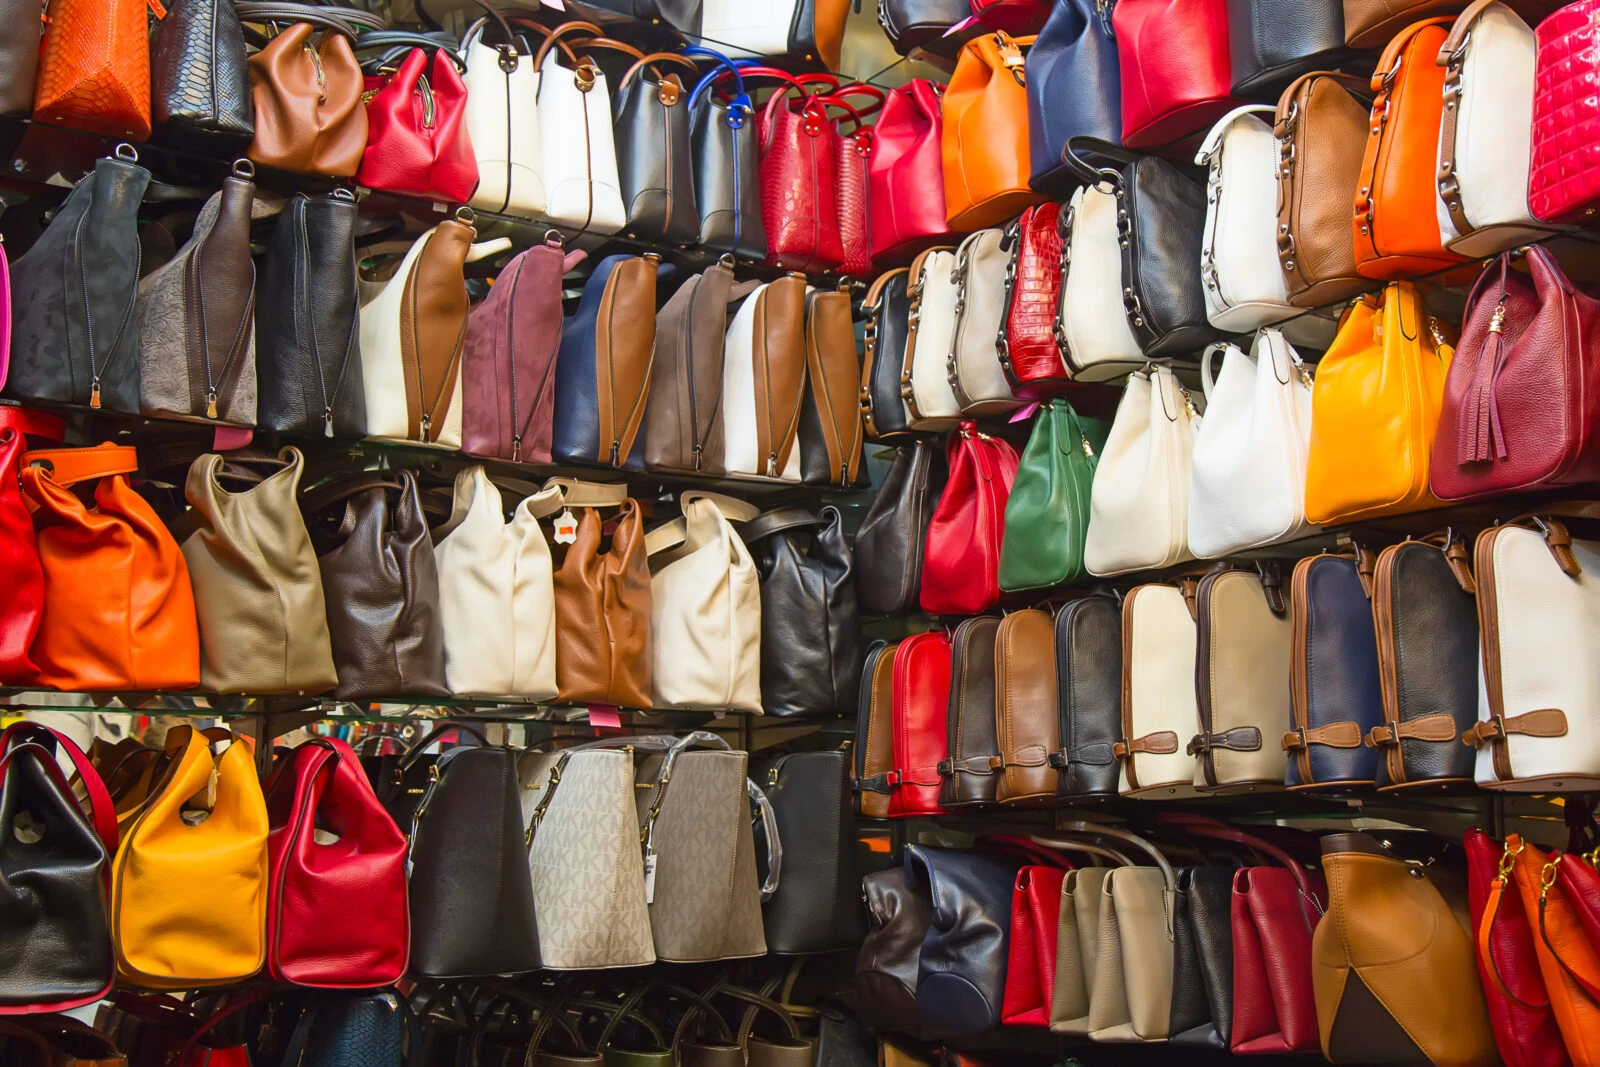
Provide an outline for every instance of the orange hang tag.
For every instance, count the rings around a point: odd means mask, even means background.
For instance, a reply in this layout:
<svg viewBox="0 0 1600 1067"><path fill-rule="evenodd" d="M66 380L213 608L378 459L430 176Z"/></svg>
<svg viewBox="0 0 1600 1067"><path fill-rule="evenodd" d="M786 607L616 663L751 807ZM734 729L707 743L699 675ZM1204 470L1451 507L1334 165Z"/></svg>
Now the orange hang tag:
<svg viewBox="0 0 1600 1067"><path fill-rule="evenodd" d="M167 10L160 0L146 0L151 11L158 20L164 20L167 15Z"/></svg>

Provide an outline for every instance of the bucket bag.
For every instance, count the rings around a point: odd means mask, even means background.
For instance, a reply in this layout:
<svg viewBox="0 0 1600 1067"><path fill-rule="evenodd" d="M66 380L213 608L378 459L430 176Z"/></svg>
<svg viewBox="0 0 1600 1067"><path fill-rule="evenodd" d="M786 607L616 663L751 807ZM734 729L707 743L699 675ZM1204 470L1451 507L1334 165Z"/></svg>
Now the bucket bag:
<svg viewBox="0 0 1600 1067"><path fill-rule="evenodd" d="M149 34L145 4L124 0L109 4L67 0L50 12L38 58L33 101L34 120L97 134L141 142L148 140L151 132L151 96ZM33 15L25 8L16 13L27 26Z"/></svg>
<svg viewBox="0 0 1600 1067"><path fill-rule="evenodd" d="M539 73L534 102L539 114L540 163L546 196L543 218L555 226L604 235L618 233L627 223L626 207L623 203L612 121L612 103L606 73L587 52L597 49L612 49L638 60L638 50L602 36L599 27L586 22L566 22L557 27L543 42L532 60ZM563 38L580 33L592 35L575 43L569 50Z"/></svg>
<svg viewBox="0 0 1600 1067"><path fill-rule="evenodd" d="M802 481L811 485L855 486L861 481L863 425L856 393L860 374L851 309L851 295L845 287L833 291L807 292L805 325L806 387L801 406L797 436Z"/></svg>
<svg viewBox="0 0 1600 1067"><path fill-rule="evenodd" d="M1572 1063L1591 1067L1600 1051L1593 1035L1598 1011L1592 995L1600 974L1600 964L1585 922L1593 897L1580 891L1572 892L1581 861L1559 851L1546 854L1516 834L1509 834L1506 843L1510 856L1501 860L1508 868L1523 912L1537 927L1533 934L1535 959L1543 982L1540 991L1558 1026L1565 1052Z"/></svg>
<svg viewBox="0 0 1600 1067"><path fill-rule="evenodd" d="M1008 252L1004 296L1000 304L1004 317L993 342L1007 380L1015 394L1033 399L1061 392L1070 376L1063 362L1057 311L1065 276L1062 216L1059 206L1053 203L1031 206L1008 229L1002 248Z"/></svg>
<svg viewBox="0 0 1600 1067"><path fill-rule="evenodd" d="M868 439L887 440L907 433L909 414L901 389L901 378L906 360L909 325L909 268L902 267L886 272L874 280L863 299L862 310L866 319L859 403Z"/></svg>
<svg viewBox="0 0 1600 1067"><path fill-rule="evenodd" d="M918 1026L916 1004L920 950L932 923L932 900L927 886L915 882L903 864L866 874L862 880L862 895L868 918L868 929L861 946L851 987L851 1006L868 1023L901 1029Z"/></svg>
<svg viewBox="0 0 1600 1067"><path fill-rule="evenodd" d="M1144 365L1145 356L1123 307L1120 216L1124 209L1116 183L1101 181L1079 187L1060 216L1061 246L1059 321L1053 325L1061 361L1065 364L1066 377L1078 382L1113 381Z"/></svg>
<svg viewBox="0 0 1600 1067"><path fill-rule="evenodd" d="M709 249L731 253L744 260L759 261L767 259L767 238L762 219L762 202L753 104L737 67L722 53L691 45L683 54L716 62L719 69L702 77L690 97L690 146L693 160L696 201L700 214L699 244ZM732 80L734 93L726 100L713 86L725 74Z"/></svg>
<svg viewBox="0 0 1600 1067"><path fill-rule="evenodd" d="M355 181L369 188L461 205L471 199L479 182L478 163L466 125L466 87L457 66L461 61L450 48L436 48L431 53L419 47L408 50L391 74L386 63L375 77L369 75L364 96L369 132Z"/></svg>
<svg viewBox="0 0 1600 1067"><path fill-rule="evenodd" d="M254 116L243 31L232 5L215 0L174 5L153 35L150 49L152 122L164 142L201 153L239 153L253 138Z"/></svg>
<svg viewBox="0 0 1600 1067"><path fill-rule="evenodd" d="M889 260L925 243L944 241L949 233L946 217L942 148L943 129L942 84L919 77L888 93L873 127L873 150L868 162L871 254L878 261ZM880 5L880 13L891 5Z"/></svg>
<svg viewBox="0 0 1600 1067"><path fill-rule="evenodd" d="M721 406L724 434L724 457L727 471L797 482L801 479L800 449L796 447L800 417L806 385L805 316L806 285L802 276L790 275L765 284L753 291L736 312L726 334Z"/></svg>
<svg viewBox="0 0 1600 1067"><path fill-rule="evenodd" d="M689 59L670 52L656 52L637 58L620 79L613 100L613 137L617 151L620 189L627 216L627 233L632 236L658 239L675 244L693 244L699 236L700 220L693 182L693 162L690 150L689 98L684 82L692 83L699 73Z"/></svg>
<svg viewBox="0 0 1600 1067"><path fill-rule="evenodd" d="M1090 519L1090 499L1099 453L1104 449L1109 428L1103 420L1080 417L1066 400L1056 399L1041 408L1022 456L1006 507L1005 534L1001 547L998 577L1000 588L1007 592L1047 588L1080 579L1084 574L1084 546Z"/></svg>
<svg viewBox="0 0 1600 1067"><path fill-rule="evenodd" d="M968 231L998 224L1044 198L1029 187L1031 164L1024 50L1033 44L1034 37L1013 38L1002 30L976 37L963 45L942 104L942 146L946 215L951 230Z"/></svg>
<svg viewBox="0 0 1600 1067"><path fill-rule="evenodd" d="M58 417L17 407L0 407L0 566L10 578L0 596L0 684L15 684L31 679L37 668L29 652L41 624L45 598L44 578L32 516L21 491L20 474L31 435L38 444L61 441L65 428Z"/></svg>
<svg viewBox="0 0 1600 1067"><path fill-rule="evenodd" d="M1377 752L1363 746L1363 738L1383 721L1383 702L1369 584L1372 559L1359 550L1350 554L1324 554L1301 560L1293 571L1290 612L1293 628L1290 669L1291 729L1281 740L1288 757L1286 784L1289 788L1349 788L1372 784L1377 773Z"/></svg>
<svg viewBox="0 0 1600 1067"><path fill-rule="evenodd" d="M1008 614L1000 623L995 639L994 671L996 733L1000 765L995 799L1000 803L1025 806L1054 804L1059 788L1059 770L1050 763L1050 755L1060 749L1058 689L1054 665L1054 621L1046 611L1027 609Z"/></svg>
<svg viewBox="0 0 1600 1067"><path fill-rule="evenodd" d="M526 36L515 32L503 19L497 19L500 40L492 44L484 39L495 30L489 26L489 18L480 18L469 27L460 44L466 71L460 76L467 92L462 128L472 148L480 181L468 204L476 210L530 217L541 215L548 204L544 184L538 107L527 105L539 92L539 72Z"/></svg>
<svg viewBox="0 0 1600 1067"><path fill-rule="evenodd" d="M854 544L861 611L874 614L900 614L914 610L920 599L925 550L931 519L942 490L944 471L934 443L921 439L898 449L857 531Z"/></svg>
<svg viewBox="0 0 1600 1067"><path fill-rule="evenodd" d="M1276 736L1282 725L1282 697L1288 684L1292 625L1278 572L1264 563L1257 572L1220 566L1202 577L1195 592L1197 634L1195 687L1200 731L1184 744L1197 761L1195 787L1209 793L1232 793L1279 789L1285 780L1285 756Z"/></svg>
<svg viewBox="0 0 1600 1067"><path fill-rule="evenodd" d="M1576 223L1591 219L1596 200L1600 198L1600 182L1591 168L1573 155L1574 147L1570 139L1585 85L1596 71L1596 58L1581 47L1598 7L1594 0L1580 0L1554 12L1536 26L1536 61L1528 199L1534 217L1545 222Z"/></svg>
<svg viewBox="0 0 1600 1067"><path fill-rule="evenodd" d="M878 22L897 53L905 56L944 34L955 24L967 19L973 12L969 0L884 0L878 6Z"/></svg>
<svg viewBox="0 0 1600 1067"><path fill-rule="evenodd" d="M1140 75L1121 79L1122 146L1133 149L1160 151L1205 130L1236 103L1231 97L1232 76L1226 0L1135 0L1131 3L1119 1L1111 13L1121 69ZM1185 56L1182 64L1167 64L1157 57Z"/></svg>
<svg viewBox="0 0 1600 1067"><path fill-rule="evenodd" d="M870 646L863 664L859 695L852 788L857 798L857 809L864 818L887 818L893 790L890 780L895 771L895 742L893 714L893 664L898 642L892 644L879 640Z"/></svg>
<svg viewBox="0 0 1600 1067"><path fill-rule="evenodd" d="M776 890L763 906L763 921L768 951L779 955L856 949L864 936L860 880L855 860L856 823L850 798L850 752L835 750L789 753L756 765L753 776L768 797L783 850L782 877ZM755 839L758 854L766 848L764 824Z"/></svg>
<svg viewBox="0 0 1600 1067"><path fill-rule="evenodd" d="M892 664L890 673L893 770L885 776L890 795L886 814L891 818L940 813L938 800L940 785L939 764L948 757L946 724L950 677L950 641L941 631L911 635L892 648ZM874 705L879 694L873 693Z"/></svg>
<svg viewBox="0 0 1600 1067"><path fill-rule="evenodd" d="M998 781L996 772L1000 759L997 714L996 640L1001 620L989 615L963 619L951 634L951 681L947 709L947 757L938 767L941 779L939 805L952 810L995 802Z"/></svg>
<svg viewBox="0 0 1600 1067"><path fill-rule="evenodd" d="M1231 92L1235 98L1274 97L1289 83L1310 71L1336 69L1346 58L1342 0L1314 0L1310 3L1286 0L1227 0L1227 30L1232 81Z"/></svg>
<svg viewBox="0 0 1600 1067"><path fill-rule="evenodd" d="M926 536L920 604L930 614L976 614L994 607L1000 600L999 565L1005 530L1005 512L1018 464L1018 456L1007 442L980 432L975 423L965 422L947 440L946 455L949 479L930 520Z"/></svg>
<svg viewBox="0 0 1600 1067"><path fill-rule="evenodd" d="M1011 253L1002 230L991 228L970 235L959 245L952 279L957 292L955 329L947 367L951 389L963 414L973 418L1002 414L1022 406L1022 401L1015 397L998 356L997 340L1005 320L1006 279L1011 267ZM1046 312L1053 318L1053 306L1046 304Z"/></svg>
<svg viewBox="0 0 1600 1067"><path fill-rule="evenodd" d="M1009 923L997 918L1008 915L1019 862L990 853L911 845L905 848L905 866L914 884L926 886L933 904L930 923L919 953L916 992L917 1015L923 1025L943 1032L975 1034L989 1031L1000 1025L1010 940Z"/></svg>
<svg viewBox="0 0 1600 1067"><path fill-rule="evenodd" d="M946 431L960 422L960 404L955 395L948 369L948 359L954 343L958 294L953 278L956 258L953 248L933 248L918 254L910 269L908 334L905 363L901 378L901 390L908 412L908 429L919 431Z"/></svg>
<svg viewBox="0 0 1600 1067"><path fill-rule="evenodd" d="M1112 796L1118 793L1119 768L1113 745L1123 737L1121 718L1122 678L1121 658L1123 654L1121 608L1114 596L1097 593L1068 601L1057 613L1055 623L1055 663L1059 704L1061 750L1051 756L1051 764L1061 769L1060 793L1063 798Z"/></svg>
<svg viewBox="0 0 1600 1067"><path fill-rule="evenodd" d="M1190 604L1193 578L1180 585L1154 583L1131 588L1122 602L1122 701L1120 738L1112 747L1112 754L1121 764L1119 791L1122 795L1171 799L1195 796L1200 763L1188 742L1200 728L1197 687L1197 607Z"/></svg>
<svg viewBox="0 0 1600 1067"><path fill-rule="evenodd" d="M553 549L556 616L556 674L560 704L595 704L645 708L651 706L650 579L639 505L631 499L624 500L607 544L599 511L579 499L575 541Z"/></svg>
<svg viewBox="0 0 1600 1067"><path fill-rule="evenodd" d="M1026 59L1029 113L1029 141L1032 164L1031 187L1060 197L1078 183L1065 154L1071 140L1121 146L1121 95L1118 50L1112 23L1112 7L1089 0L1063 0L1054 5Z"/></svg>

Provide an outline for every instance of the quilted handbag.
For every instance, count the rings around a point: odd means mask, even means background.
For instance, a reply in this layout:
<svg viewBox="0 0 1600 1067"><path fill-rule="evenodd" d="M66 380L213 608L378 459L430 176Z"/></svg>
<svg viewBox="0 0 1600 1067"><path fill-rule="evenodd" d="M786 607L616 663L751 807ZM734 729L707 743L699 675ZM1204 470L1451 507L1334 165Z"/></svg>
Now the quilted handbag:
<svg viewBox="0 0 1600 1067"><path fill-rule="evenodd" d="M1284 784L1285 758L1277 734L1282 726L1282 700L1290 673L1292 625L1278 570L1263 563L1256 572L1220 565L1201 578L1195 593L1196 625L1195 684L1199 729L1184 745L1197 761L1195 787L1209 793L1238 793L1280 789Z"/></svg>
<svg viewBox="0 0 1600 1067"><path fill-rule="evenodd" d="M1081 579L1084 575L1084 547L1090 516L1090 496L1099 455L1104 448L1109 428L1105 421L1079 416L1068 402L1057 398L1041 408L1019 462L1016 477L1006 505L1005 534L1001 548L998 577L1001 590L1008 592L1047 588Z"/></svg>
<svg viewBox="0 0 1600 1067"><path fill-rule="evenodd" d="M252 161L287 171L339 178L352 178L359 170L368 135L367 113L361 98L365 84L351 45L359 29L382 24L381 18L352 9L276 3L237 3L235 9L244 22L286 26L249 59L256 132L247 152ZM324 30L320 39L313 42L312 35Z"/></svg>
<svg viewBox="0 0 1600 1067"><path fill-rule="evenodd" d="M963 415L974 418L1003 414L1023 405L1014 394L999 357L997 343L1005 317L1005 290L1013 259L1002 230L991 228L969 235L958 248L952 280L956 288L955 329L947 364L950 385Z"/></svg>
<svg viewBox="0 0 1600 1067"><path fill-rule="evenodd" d="M805 311L806 284L800 276L786 276L760 286L745 299L735 314L726 334L721 409L724 432L724 461L728 472L758 475L793 482L801 481L801 449L797 446L798 428L806 390Z"/></svg>
<svg viewBox="0 0 1600 1067"><path fill-rule="evenodd" d="M909 268L903 267L886 272L875 279L862 300L862 311L866 319L860 391L858 397L867 436L875 440L887 440L907 434L909 413L901 389L901 378L906 361L910 324Z"/></svg>
<svg viewBox="0 0 1600 1067"><path fill-rule="evenodd" d="M949 232L945 209L942 149L942 85L919 77L888 93L873 127L873 149L869 159L870 245L872 257L881 261L901 256L923 244L945 240Z"/></svg>
<svg viewBox="0 0 1600 1067"><path fill-rule="evenodd" d="M762 221L767 243L767 262L786 270L817 273L838 269L846 259L839 213L840 195L836 185L840 154L847 150L822 97L810 95L807 82L768 67L747 67L743 78L765 77L786 83L771 95L756 117Z"/></svg>
<svg viewBox="0 0 1600 1067"><path fill-rule="evenodd" d="M806 388L801 405L797 438L802 481L814 485L856 486L861 480L863 425L856 392L860 374L851 309L851 295L845 287L832 291L815 291L807 293L805 326Z"/></svg>
<svg viewBox="0 0 1600 1067"><path fill-rule="evenodd" d="M606 73L588 53L598 49L614 49L636 60L640 55L636 49L601 36L599 28L586 22L565 22L550 33L532 60L539 71L535 101L539 116L540 155L539 163L547 199L542 217L552 224L582 232L610 235L624 229L628 218L622 196L612 121L612 100ZM589 34L569 48L563 38L576 34Z"/></svg>
<svg viewBox="0 0 1600 1067"><path fill-rule="evenodd" d="M1344 37L1344 20L1341 0L1227 0L1227 30L1233 96L1243 99L1277 96L1286 85L1310 71L1336 69L1347 59Z"/></svg>
<svg viewBox="0 0 1600 1067"><path fill-rule="evenodd" d="M1119 791L1122 795L1168 799L1194 797L1199 761L1187 742L1201 729L1196 686L1197 624L1187 601L1192 592L1187 586L1154 583L1135 586L1127 593L1122 606L1122 702L1120 739L1113 745L1113 755L1121 764Z"/></svg>
<svg viewBox="0 0 1600 1067"><path fill-rule="evenodd" d="M31 436L38 445L60 441L65 429L58 417L13 406L0 407L0 566L10 578L0 596L0 684L18 684L31 678L37 668L29 653L41 623L46 595L42 568L32 517L20 487L20 473Z"/></svg>
<svg viewBox="0 0 1600 1067"><path fill-rule="evenodd" d="M32 112L35 120L116 138L145 142L151 133L151 99L150 60L146 4L137 0L116 0L110 4L93 0L65 0L50 10L38 59ZM25 9L17 13L25 24L31 20Z"/></svg>
<svg viewBox="0 0 1600 1067"><path fill-rule="evenodd" d="M933 904L930 923L919 953L916 992L917 1015L923 1025L949 1033L979 1034L995 1029L1001 1022L1010 925L995 918L1008 914L1019 862L993 853L910 845L905 850L905 866L914 885L926 886Z"/></svg>
<svg viewBox="0 0 1600 1067"><path fill-rule="evenodd" d="M980 432L975 423L965 422L949 437L946 448L949 479L933 513L926 535L920 605L929 614L975 614L996 606L1000 598L998 575L1007 501L1018 466L1018 456L1007 442Z"/></svg>
<svg viewBox="0 0 1600 1067"><path fill-rule="evenodd" d="M967 231L995 225L1044 198L1030 189L1028 179L1031 172L1024 50L1033 43L1033 37L1013 38L1001 30L974 38L963 45L943 101L943 162L946 215L952 230Z"/></svg>
<svg viewBox="0 0 1600 1067"><path fill-rule="evenodd" d="M1057 315L1065 274L1060 205L1050 203L1028 207L1006 233L1006 245L1010 252L1000 327L994 344L1013 395L1034 400L1060 392L1071 377L1061 356Z"/></svg>
<svg viewBox="0 0 1600 1067"><path fill-rule="evenodd" d="M893 711L893 664L898 642L892 644L879 640L869 647L862 668L858 705L852 787L856 795L858 813L867 818L885 818L888 814L893 788L889 783L895 772L895 749ZM864 894L869 889L870 875L863 885Z"/></svg>
<svg viewBox="0 0 1600 1067"><path fill-rule="evenodd" d="M675 53L655 52L635 60L620 79L612 101L614 138L616 146L621 192L627 216L626 234L640 239L657 239L673 244L690 244L697 240L701 223L693 182L693 161L690 149L689 97L683 83L699 76L691 60Z"/></svg>
<svg viewBox="0 0 1600 1067"><path fill-rule="evenodd" d="M1180 143L1206 129L1236 103L1231 97L1232 80L1226 0L1119 0L1111 13L1121 69L1140 75L1121 79L1122 144L1131 149L1158 151ZM1170 62L1175 56L1183 56L1183 62Z"/></svg>
<svg viewBox="0 0 1600 1067"><path fill-rule="evenodd" d="M724 474L724 431L721 409L726 340L731 306L754 290L756 282L735 283L731 265L724 260L685 281L657 313L656 346L651 375L651 389L645 412L644 463L649 470L691 471L716 476Z"/></svg>
<svg viewBox="0 0 1600 1067"><path fill-rule="evenodd" d="M1030 184L1034 189L1062 197L1078 183L1066 156L1068 144L1075 140L1091 154L1093 143L1121 147L1121 94L1118 50L1111 19L1113 7L1091 0L1061 0L1054 5L1026 59L1029 114L1029 140L1032 165Z"/></svg>
<svg viewBox="0 0 1600 1067"><path fill-rule="evenodd" d="M884 654L892 656L890 674L893 769L885 780L890 791L886 814L891 817L937 814L943 810L939 804L940 777L938 765L948 757L946 724L951 662L949 638L937 631L910 635Z"/></svg>
<svg viewBox="0 0 1600 1067"><path fill-rule="evenodd" d="M1600 196L1600 175L1584 158L1583 146L1589 143L1590 119L1584 110L1589 86L1600 71L1600 61L1592 47L1594 21L1600 6L1595 0L1578 0L1554 12L1536 27L1537 56L1535 73L1528 192L1529 205L1535 218L1545 222L1579 223L1591 220Z"/></svg>
<svg viewBox="0 0 1600 1067"><path fill-rule="evenodd" d="M240 153L254 136L254 113L242 26L232 4L219 0L201 0L173 5L153 35L150 48L152 120L164 142L200 153Z"/></svg>
<svg viewBox="0 0 1600 1067"><path fill-rule="evenodd" d="M762 217L761 185L758 164L759 155L751 100L738 69L723 54L691 45L684 54L718 63L718 69L702 77L690 97L690 146L694 167L694 186L700 218L699 243L706 248L732 253L744 260L766 260L768 248ZM727 100L714 87L724 74L732 79L733 93Z"/></svg>
<svg viewBox="0 0 1600 1067"><path fill-rule="evenodd" d="M907 426L909 430L942 432L954 428L961 420L961 406L955 394L947 364L954 342L957 315L958 289L954 278L956 255L954 248L942 247L924 250L913 261L909 270L909 310L905 358L901 378L901 391L908 413Z"/></svg>
<svg viewBox="0 0 1600 1067"><path fill-rule="evenodd" d="M584 504L577 516L576 540L552 549L557 626L556 667L560 703L596 704L643 708L651 705L650 588L647 554L638 503L628 498L621 506L607 544L599 509Z"/></svg>
<svg viewBox="0 0 1600 1067"><path fill-rule="evenodd" d="M1062 771L1060 791L1063 799L1115 796L1118 789L1119 766L1112 749L1123 736L1121 717L1122 677L1122 627L1120 606L1112 595L1097 593L1068 601L1056 614L1056 667L1059 704L1061 749L1050 761Z"/></svg>
<svg viewBox="0 0 1600 1067"><path fill-rule="evenodd" d="M947 708L947 758L938 765L941 778L939 801L941 807L951 810L994 802L998 785L999 742L997 737L996 640L1001 620L989 615L963 619L951 633L951 685Z"/></svg>
<svg viewBox="0 0 1600 1067"><path fill-rule="evenodd" d="M996 801L1014 806L1053 805L1059 789L1059 771L1050 761L1050 755L1060 749L1058 694L1054 660L1053 621L1049 613L1039 609L1026 609L1005 615L995 637L994 672L996 732L1000 762Z"/></svg>
<svg viewBox="0 0 1600 1067"><path fill-rule="evenodd" d="M369 78L365 98L369 134L355 181L366 187L456 204L471 200L479 181L478 163L466 125L466 87L457 68L458 59L449 49L437 48L430 57L423 48L411 48L393 73Z"/></svg>
<svg viewBox="0 0 1600 1067"><path fill-rule="evenodd" d="M1121 255L1123 202L1116 183L1100 182L1080 186L1060 215L1062 243L1059 320L1053 324L1061 358L1072 381L1091 383L1118 379L1146 364L1146 359L1125 308Z"/></svg>
<svg viewBox="0 0 1600 1067"><path fill-rule="evenodd" d="M468 205L477 210L531 217L544 213L547 202L541 158L541 145L538 108L525 105L538 94L539 77L526 36L514 32L505 21L497 18L498 27L489 27L490 18L482 18L470 25L460 44L466 72L460 77L466 89L463 129L475 157L479 181ZM498 41L485 40L498 29Z"/></svg>
<svg viewBox="0 0 1600 1067"><path fill-rule="evenodd" d="M857 571L857 587L862 611L878 614L901 614L914 611L919 601L927 534L944 479L943 467L935 443L921 439L895 450L894 457L858 529L854 541Z"/></svg>

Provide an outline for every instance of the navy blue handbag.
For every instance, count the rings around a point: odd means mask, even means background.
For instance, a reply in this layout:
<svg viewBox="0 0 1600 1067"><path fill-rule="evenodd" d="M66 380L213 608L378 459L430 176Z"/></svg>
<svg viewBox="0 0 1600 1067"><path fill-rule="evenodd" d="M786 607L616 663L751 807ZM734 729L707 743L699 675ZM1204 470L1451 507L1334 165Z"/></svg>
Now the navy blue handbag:
<svg viewBox="0 0 1600 1067"><path fill-rule="evenodd" d="M1118 54L1112 27L1111 4L1090 0L1058 0L1025 59L1032 172L1029 184L1037 191L1063 197L1081 182L1066 163L1066 148L1070 138L1086 139L1077 147L1080 154L1094 157L1094 141L1119 148L1121 141L1120 79Z"/></svg>
<svg viewBox="0 0 1600 1067"><path fill-rule="evenodd" d="M1291 788L1361 787L1374 784L1379 753L1363 744L1365 734L1384 721L1375 626L1368 587L1371 571L1365 556L1361 564L1351 555L1326 554L1304 559L1295 568L1292 587L1295 656L1291 664L1291 728L1282 741L1288 756L1286 785Z"/></svg>
<svg viewBox="0 0 1600 1067"><path fill-rule="evenodd" d="M920 950L916 996L918 1016L930 1033L979 1034L999 1027L1008 957L1012 897L1020 861L975 851L915 846L905 847L905 866L912 885L926 887L932 902L932 920Z"/></svg>

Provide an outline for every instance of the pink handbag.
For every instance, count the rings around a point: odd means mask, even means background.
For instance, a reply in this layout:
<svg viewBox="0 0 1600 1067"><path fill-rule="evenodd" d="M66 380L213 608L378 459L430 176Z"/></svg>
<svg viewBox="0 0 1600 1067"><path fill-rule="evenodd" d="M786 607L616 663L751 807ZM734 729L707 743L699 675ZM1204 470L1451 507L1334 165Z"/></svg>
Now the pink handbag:
<svg viewBox="0 0 1600 1067"><path fill-rule="evenodd" d="M943 182L941 96L943 87L925 79L915 79L888 94L874 128L874 145L869 164L871 253L875 260L908 259L917 252L948 237Z"/></svg>
<svg viewBox="0 0 1600 1067"><path fill-rule="evenodd" d="M1593 105L1600 82L1600 0L1579 0L1555 11L1536 27L1537 52L1528 197L1532 215L1545 222L1581 222L1592 218L1600 204L1600 112Z"/></svg>

